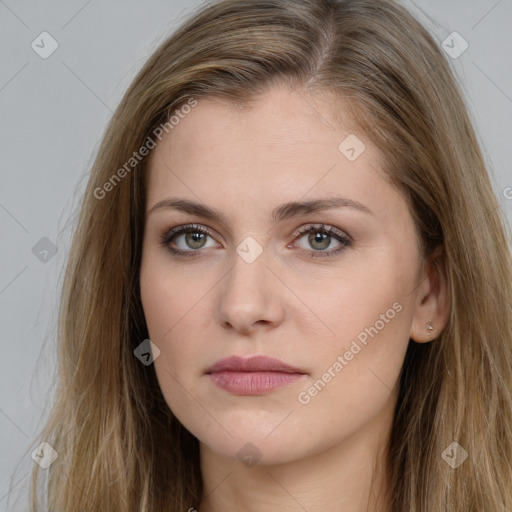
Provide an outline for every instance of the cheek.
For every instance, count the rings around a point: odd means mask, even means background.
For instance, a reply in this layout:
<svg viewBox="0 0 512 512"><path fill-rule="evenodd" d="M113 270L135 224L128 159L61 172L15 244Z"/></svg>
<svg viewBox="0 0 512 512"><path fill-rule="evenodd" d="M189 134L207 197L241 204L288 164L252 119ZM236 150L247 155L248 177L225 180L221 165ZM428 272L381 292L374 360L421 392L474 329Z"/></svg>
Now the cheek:
<svg viewBox="0 0 512 512"><path fill-rule="evenodd" d="M208 284L190 274L190 271L182 271L178 268L174 268L168 259L159 255L150 255L142 262L140 279L141 299L145 317L151 339L158 345L164 344L173 337L176 330L181 324L190 323L190 319L196 317L201 306L201 299L205 294L208 288Z"/></svg>
<svg viewBox="0 0 512 512"><path fill-rule="evenodd" d="M164 394L178 392L181 383L189 388L200 371L198 355L205 353L203 344L208 344L202 325L202 319L211 314L205 311L207 301L205 296L213 284L206 281L185 271L170 267L169 261L159 255L151 255L142 263L140 283L142 305L150 339L160 350L160 355L155 360L155 369Z"/></svg>
<svg viewBox="0 0 512 512"><path fill-rule="evenodd" d="M312 417L336 403L342 408L338 419L344 422L343 416L350 410L353 421L361 420L382 406L396 387L408 344L414 305L413 289L416 267L411 262L406 266L400 258L388 254L385 258L385 265L376 261L360 262L359 267L353 266L354 271L330 282L328 299L323 301L322 317L334 332L331 338L326 338L318 345L309 347L314 371L308 387L303 387L303 400L297 400L315 412Z"/></svg>
<svg viewBox="0 0 512 512"><path fill-rule="evenodd" d="M175 272L170 273L167 265L150 264L149 258L141 268L141 278L140 283L143 308L150 340L160 349L160 354L153 362L157 379L164 398L169 407L180 420L188 425L190 421L204 421L197 409L196 401L192 398L198 391L193 388L197 381L195 371L199 372L197 365L198 342L201 338L193 334L194 318L198 313L200 299L191 287L184 286L184 277Z"/></svg>
<svg viewBox="0 0 512 512"><path fill-rule="evenodd" d="M317 312L317 316L307 314L296 320L302 325L302 332L316 345L311 347L312 353L332 356L350 348L352 340L359 340L363 346L366 341L368 348L374 339L375 350L384 344L390 347L397 344L402 345L406 342L411 319L411 303L412 297L410 293L413 281L413 270L399 269L397 265L381 265L374 261L353 264L349 270L336 275L317 277L315 281L296 283L294 290L311 312ZM384 266L387 270L381 271Z"/></svg>
<svg viewBox="0 0 512 512"><path fill-rule="evenodd" d="M398 381L408 343L408 312L403 304L396 303L393 310L392 294L384 294L366 298L365 307L356 307L349 301L345 302L346 310L340 313L337 326L338 336L335 343L323 346L320 353L311 349L314 361L314 369L308 383L303 386L295 398L298 414L303 424L308 426L308 430L315 432L322 445L328 446L339 441L340 437L349 436L364 429L366 425L384 414L391 414L392 404L398 390ZM384 315L385 320L380 320L380 314Z"/></svg>
<svg viewBox="0 0 512 512"><path fill-rule="evenodd" d="M337 316L332 316L330 322L336 334L332 341L324 343L320 346L311 346L309 351L312 355L314 372L311 381L319 381L317 388L319 392L328 387L331 393L325 393L325 398L332 393L333 398L339 393L347 396L342 400L353 398L358 401L371 401L377 397L373 392L375 385L380 386L379 381L385 388L392 389L400 372L409 338L410 320L407 306L400 302L391 294L382 293L378 295L366 296L364 302L357 303L357 299L352 295L352 301L339 301L338 306L343 302L343 308L337 310ZM364 307L359 306L364 303Z"/></svg>
<svg viewBox="0 0 512 512"><path fill-rule="evenodd" d="M140 284L142 305L150 339L159 349L160 353L154 362L156 372L162 391L169 389L175 375L177 364L186 354L180 354L180 348L186 347L186 344L170 344L168 340L174 339L174 335L181 327L183 321L186 317L186 312L188 301L185 296L186 292L176 293L177 289L184 290L172 277L176 273L170 273L166 267L155 258L150 257L142 261Z"/></svg>

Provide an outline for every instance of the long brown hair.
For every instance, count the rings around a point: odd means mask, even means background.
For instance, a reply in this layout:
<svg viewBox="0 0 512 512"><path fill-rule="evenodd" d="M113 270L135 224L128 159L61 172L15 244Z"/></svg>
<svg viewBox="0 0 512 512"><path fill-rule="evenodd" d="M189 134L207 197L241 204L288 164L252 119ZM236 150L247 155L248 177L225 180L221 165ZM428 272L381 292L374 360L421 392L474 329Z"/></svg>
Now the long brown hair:
<svg viewBox="0 0 512 512"><path fill-rule="evenodd" d="M180 108L204 96L217 96L243 105L263 93L270 84L280 83L332 92L345 99L361 131L381 150L386 160L386 173L407 200L421 240L423 262L437 246L442 248L437 263L447 275L452 309L447 326L437 339L427 344L410 343L403 366L400 391L388 453L394 512L501 512L512 507L512 270L508 226L495 196L478 141L449 61L431 35L405 8L390 0L223 0L201 8L155 51L130 85L109 124L91 171L69 256L59 314L57 395L50 415L37 440L49 442L60 455L45 471L35 464L31 484L31 510L72 511L160 512L188 510L199 503L202 490L198 442L174 417L163 398L152 365L143 365L134 355L135 348L148 336L138 288L145 206L145 158L130 160L156 131ZM445 462L441 453L455 441L468 453L468 459L456 469ZM41 487L37 481L46 470L47 480Z"/></svg>

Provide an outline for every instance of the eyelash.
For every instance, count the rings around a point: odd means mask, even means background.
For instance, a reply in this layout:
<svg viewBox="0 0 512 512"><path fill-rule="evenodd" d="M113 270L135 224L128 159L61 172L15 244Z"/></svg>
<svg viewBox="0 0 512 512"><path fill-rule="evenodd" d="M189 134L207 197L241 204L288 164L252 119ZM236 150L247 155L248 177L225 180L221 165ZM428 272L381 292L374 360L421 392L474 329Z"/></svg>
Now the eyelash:
<svg viewBox="0 0 512 512"><path fill-rule="evenodd" d="M294 236L294 239L300 239L303 235L311 232L327 234L335 238L341 245L336 249L329 251L305 251L313 253L308 256L314 258L327 258L335 256L339 254L352 245L352 240L334 227L322 224L312 225L304 226L298 229ZM168 250L174 255L182 257L198 257L201 249L184 251L179 249L172 248L170 244L177 236L188 232L204 234L213 238L209 229L197 224L186 224L188 225L179 226L163 233L159 244Z"/></svg>

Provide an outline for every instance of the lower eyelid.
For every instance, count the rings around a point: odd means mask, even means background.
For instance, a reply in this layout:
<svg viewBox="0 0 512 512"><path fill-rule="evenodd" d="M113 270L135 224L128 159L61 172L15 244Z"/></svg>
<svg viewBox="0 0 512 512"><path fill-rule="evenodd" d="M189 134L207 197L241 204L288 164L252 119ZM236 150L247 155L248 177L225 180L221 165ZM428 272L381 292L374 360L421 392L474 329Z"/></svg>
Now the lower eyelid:
<svg viewBox="0 0 512 512"><path fill-rule="evenodd" d="M330 249L324 250L305 249L298 246L298 250L304 253L306 253L307 257L318 258L323 258L325 259L334 256L339 255L351 246L352 242L347 238L339 239L337 236L331 235L339 244L338 246ZM303 234L298 239L302 238Z"/></svg>

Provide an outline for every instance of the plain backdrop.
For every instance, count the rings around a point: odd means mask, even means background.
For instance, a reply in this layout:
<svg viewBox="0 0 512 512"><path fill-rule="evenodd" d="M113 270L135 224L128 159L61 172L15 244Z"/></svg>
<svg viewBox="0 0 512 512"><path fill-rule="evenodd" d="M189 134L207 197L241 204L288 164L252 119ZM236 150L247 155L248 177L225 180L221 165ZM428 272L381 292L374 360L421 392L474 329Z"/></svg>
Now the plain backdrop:
<svg viewBox="0 0 512 512"><path fill-rule="evenodd" d="M24 502L32 461L31 452L42 442L37 436L54 395L51 379L56 368L55 341L59 289L75 220L73 216L105 127L128 85L149 55L202 2L178 0L122 1L104 0L52 0L44 2L21 0L0 0L0 42L1 62L0 85L0 227L2 240L0 274L1 356L0 363L0 510L29 510ZM512 115L512 0L403 0L403 4L422 22L440 44L453 32L458 32L468 44L467 50L456 58L449 57L462 88L489 167L489 171L502 207L512 225L512 152L510 119ZM46 56L53 46L59 45L51 55Z"/></svg>

